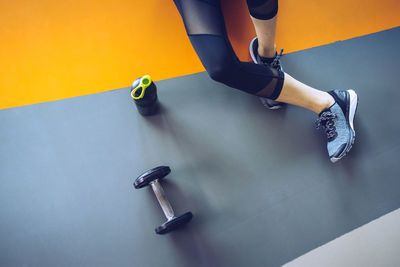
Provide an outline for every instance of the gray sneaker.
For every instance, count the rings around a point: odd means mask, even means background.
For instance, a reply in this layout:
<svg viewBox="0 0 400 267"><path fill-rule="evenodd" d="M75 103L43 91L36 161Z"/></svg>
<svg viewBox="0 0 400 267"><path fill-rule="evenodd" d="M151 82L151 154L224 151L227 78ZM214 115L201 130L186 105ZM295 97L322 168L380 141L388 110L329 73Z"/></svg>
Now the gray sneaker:
<svg viewBox="0 0 400 267"><path fill-rule="evenodd" d="M265 64L271 66L271 67L276 69L279 71L283 72L283 69L279 60L282 55L283 49L282 49L278 55L277 53L272 63L269 63L263 62L258 53L258 40L256 36L251 42L249 48L250 54L252 59L254 63L259 64ZM282 107L285 103L280 102L267 98L263 97L259 97L260 100L263 105L264 106L269 109L278 109Z"/></svg>
<svg viewBox="0 0 400 267"><path fill-rule="evenodd" d="M330 159L333 163L336 162L347 154L351 149L355 139L355 131L353 122L358 103L358 97L354 90L334 90L329 92L335 99L335 104L321 112L317 121L316 120L317 129L322 128L325 130L327 137L327 148Z"/></svg>

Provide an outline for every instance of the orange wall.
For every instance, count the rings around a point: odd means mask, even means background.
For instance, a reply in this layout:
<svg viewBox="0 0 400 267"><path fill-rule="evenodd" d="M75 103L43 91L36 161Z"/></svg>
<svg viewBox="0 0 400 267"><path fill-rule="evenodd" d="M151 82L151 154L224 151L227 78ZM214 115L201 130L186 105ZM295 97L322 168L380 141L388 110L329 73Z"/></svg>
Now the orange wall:
<svg viewBox="0 0 400 267"><path fill-rule="evenodd" d="M147 73L157 80L203 71L204 70L187 37L179 14L171 0L95 0L68 0L64 1L44 0L30 1L26 0L0 1L0 109L60 99L99 92L129 86L134 79ZM288 52L295 51L400 26L400 1L394 0L349 1L293 0L280 0L277 31L277 44ZM223 0L223 7L229 34L234 48L241 60L249 60L247 48L254 32L244 0Z"/></svg>

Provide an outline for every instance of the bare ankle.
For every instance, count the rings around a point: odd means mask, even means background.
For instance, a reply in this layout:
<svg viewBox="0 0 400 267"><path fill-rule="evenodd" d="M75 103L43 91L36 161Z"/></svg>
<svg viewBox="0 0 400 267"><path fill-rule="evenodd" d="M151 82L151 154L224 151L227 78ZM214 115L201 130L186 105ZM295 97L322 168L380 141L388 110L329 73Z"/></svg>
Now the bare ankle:
<svg viewBox="0 0 400 267"><path fill-rule="evenodd" d="M330 107L336 102L332 95L329 95L331 94L325 92L325 93L327 96L327 101L326 106L327 104L326 108L329 108Z"/></svg>
<svg viewBox="0 0 400 267"><path fill-rule="evenodd" d="M258 54L262 57L271 58L275 57L276 53L276 45L268 47L269 46L264 46L259 44L258 49Z"/></svg>
<svg viewBox="0 0 400 267"><path fill-rule="evenodd" d="M329 93L325 92L323 92L323 97L320 101L320 103L316 110L314 110L317 114L321 113L324 110L331 107L335 102L335 100Z"/></svg>

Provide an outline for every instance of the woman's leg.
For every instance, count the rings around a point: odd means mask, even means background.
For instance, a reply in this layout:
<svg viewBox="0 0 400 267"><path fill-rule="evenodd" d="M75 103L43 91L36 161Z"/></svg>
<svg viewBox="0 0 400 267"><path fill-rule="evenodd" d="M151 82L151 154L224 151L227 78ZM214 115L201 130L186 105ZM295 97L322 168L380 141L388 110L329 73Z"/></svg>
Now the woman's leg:
<svg viewBox="0 0 400 267"><path fill-rule="evenodd" d="M183 20L186 31L191 42L203 65L212 79L253 95L262 90L264 95L273 99L278 97L282 88L284 75L269 66L256 64L251 62L243 62L238 59L232 47L227 34L224 20L220 4L220 0L174 0Z"/></svg>
<svg viewBox="0 0 400 267"><path fill-rule="evenodd" d="M248 9L251 15L250 16L254 26L258 40L258 54L262 57L267 58L271 58L275 57L276 53L275 37L277 17L276 15L278 11L278 4L277 0L271 0L267 1L263 0L259 1L251 0L247 0Z"/></svg>
<svg viewBox="0 0 400 267"><path fill-rule="evenodd" d="M276 99L278 101L299 106L303 107L312 111L316 113L316 114L320 114L323 110L332 106L335 102L334 98L329 94L323 91L315 89L305 84L300 82L289 75L285 72L285 81L280 96Z"/></svg>
<svg viewBox="0 0 400 267"><path fill-rule="evenodd" d="M278 0L247 0L247 3L251 18L255 28L258 40L258 52L261 57L272 58L276 55L275 35L278 7ZM282 90L279 96L276 100L278 101L303 107L313 111L318 114L323 110L333 105L335 101L332 96L325 92L315 89L296 80L286 73ZM260 96L267 97L262 91L256 94Z"/></svg>
<svg viewBox="0 0 400 267"><path fill-rule="evenodd" d="M283 87L279 95L276 100L282 102L291 104L303 107L313 111L319 115L317 125L325 129L327 137L327 148L329 156L332 162L336 162L348 153L351 148L355 138L355 133L353 123L358 101L357 94L352 90L334 90L329 93L315 89L298 81L285 73ZM275 39L276 17L278 10L278 0L247 0L249 11L256 31L258 42L258 50L255 46L251 48L251 53L260 55L252 56L258 63L274 67L282 72L280 64L271 64L270 56L275 54ZM264 97L262 90L256 94Z"/></svg>
<svg viewBox="0 0 400 267"><path fill-rule="evenodd" d="M353 90L343 91L335 90L328 93L314 89L302 83L283 73L280 68L276 68L268 64L257 64L250 62L241 62L234 52L227 35L219 0L174 0L183 20L188 36L202 63L212 79L248 93L304 107L320 114L318 124L325 128L328 139L328 153L333 163L344 156L350 149L354 140L355 134L353 126L353 120L357 104L357 96ZM274 26L274 22L268 21L275 18L277 11L277 0L272 0L272 6L269 1L261 0L247 0L250 12L253 17L260 20L255 26L260 34L266 32L265 36L271 35L272 30L268 27ZM266 44L261 44L262 47L271 47Z"/></svg>

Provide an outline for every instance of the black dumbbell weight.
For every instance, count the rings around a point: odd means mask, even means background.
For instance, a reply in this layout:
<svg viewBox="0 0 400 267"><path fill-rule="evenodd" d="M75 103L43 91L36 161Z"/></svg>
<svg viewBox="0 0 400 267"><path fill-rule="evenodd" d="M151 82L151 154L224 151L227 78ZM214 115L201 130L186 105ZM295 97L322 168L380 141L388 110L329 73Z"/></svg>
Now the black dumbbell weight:
<svg viewBox="0 0 400 267"><path fill-rule="evenodd" d="M170 168L167 166L160 166L145 172L136 179L133 186L137 189L144 187L150 184L164 213L167 219L167 221L160 226L155 229L157 234L164 234L169 232L179 227L184 225L190 221L193 216L191 212L187 212L177 217L175 215L170 203L166 197L162 188L159 182L162 179L171 172Z"/></svg>

